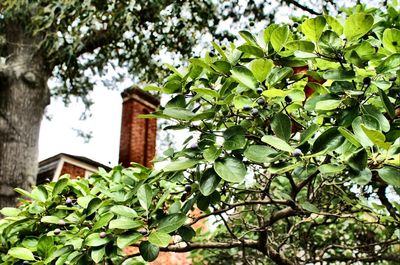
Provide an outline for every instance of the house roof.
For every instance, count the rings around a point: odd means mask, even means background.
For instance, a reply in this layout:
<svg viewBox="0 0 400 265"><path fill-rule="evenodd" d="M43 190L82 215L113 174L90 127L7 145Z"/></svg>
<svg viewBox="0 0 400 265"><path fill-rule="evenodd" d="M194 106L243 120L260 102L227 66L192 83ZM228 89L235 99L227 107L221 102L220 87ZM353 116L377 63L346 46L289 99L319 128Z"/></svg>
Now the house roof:
<svg viewBox="0 0 400 265"><path fill-rule="evenodd" d="M61 160L65 160L67 157L70 160L78 161L87 165L89 165L93 168L96 168L101 167L108 171L112 169L110 167L98 162L82 156L78 156L65 153L60 153L58 154L53 156L39 162L39 168L37 176L37 184L41 184L41 183L45 182L46 179L52 179L56 173L59 166Z"/></svg>

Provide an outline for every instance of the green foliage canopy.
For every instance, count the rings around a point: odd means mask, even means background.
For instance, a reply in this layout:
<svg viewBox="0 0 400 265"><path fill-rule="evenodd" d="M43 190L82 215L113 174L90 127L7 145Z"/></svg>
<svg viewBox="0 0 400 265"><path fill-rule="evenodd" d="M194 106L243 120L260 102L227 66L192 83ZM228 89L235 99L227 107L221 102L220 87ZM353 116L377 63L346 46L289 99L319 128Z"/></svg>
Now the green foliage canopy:
<svg viewBox="0 0 400 265"><path fill-rule="evenodd" d="M193 58L186 69L175 69L160 87L147 87L172 95L172 100L148 117L166 118L177 122L168 129L189 129L192 133L182 150L166 150L152 171L137 164L129 168L116 167L110 172L100 171L88 179L73 180L63 177L56 182L37 187L31 193L16 190L31 200L23 200L20 208L3 208L0 213L8 217L0 221L0 260L5 264L21 264L23 260L38 264L88 264L104 262L111 264L137 264L137 256L125 256L121 250L128 245L138 246L143 260L153 261L160 251L194 251L194 261L217 263L245 261L252 264L296 264L354 262L369 262L377 264L394 264L399 261L400 226L400 145L399 82L400 56L399 11L391 5L385 13L359 5L349 10L347 16L334 18L328 15L307 19L297 26L271 24L258 37L246 31L240 32L243 42L221 47L213 42L214 51L207 53L204 58ZM207 218L216 229L208 232L194 231L191 225ZM191 211L195 206L204 212L194 217Z"/></svg>

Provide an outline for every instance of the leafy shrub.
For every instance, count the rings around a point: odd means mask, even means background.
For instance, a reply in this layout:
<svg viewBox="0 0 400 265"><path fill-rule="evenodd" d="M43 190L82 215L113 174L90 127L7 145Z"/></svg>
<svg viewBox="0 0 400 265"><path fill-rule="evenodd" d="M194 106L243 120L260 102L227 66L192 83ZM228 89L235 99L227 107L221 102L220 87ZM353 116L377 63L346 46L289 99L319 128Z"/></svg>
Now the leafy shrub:
<svg viewBox="0 0 400 265"><path fill-rule="evenodd" d="M150 86L146 90L157 90L172 95L172 99L155 113L145 116L169 119L176 122L169 129L188 129L192 133L181 150L167 150L157 162L159 170L150 170L137 165L124 169L118 166L108 173L102 170L89 179L73 180L62 178L56 182L37 187L30 193L18 190L31 201L23 200L20 208L6 208L1 211L6 217L0 224L2 246L0 259L6 264L21 263L25 260L41 264L87 264L91 263L134 264L137 259L123 254L123 248L129 245L139 246L141 256L148 261L155 259L160 251L198 251L194 258L200 263L208 260L221 265L228 260L220 258L230 251L232 262L244 261L257 264L267 259L280 264L354 262L397 262L399 246L400 142L399 86L400 48L399 11L390 6L385 12L360 6L347 10L347 17L320 16L306 19L299 25L270 25L258 36L241 30L242 44L238 45L231 43L221 46L213 42L214 50L207 52L204 58L193 58L185 69L170 68L173 72L160 87ZM210 221L216 220L214 230L196 233L190 225L211 216ZM194 206L205 212L199 216L190 216Z"/></svg>

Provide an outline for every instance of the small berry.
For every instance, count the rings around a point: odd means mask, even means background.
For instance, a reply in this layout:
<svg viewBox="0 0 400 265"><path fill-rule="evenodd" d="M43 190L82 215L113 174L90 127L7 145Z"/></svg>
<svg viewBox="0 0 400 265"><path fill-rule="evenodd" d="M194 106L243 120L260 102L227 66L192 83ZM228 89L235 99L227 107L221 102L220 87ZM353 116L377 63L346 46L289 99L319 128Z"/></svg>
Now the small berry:
<svg viewBox="0 0 400 265"><path fill-rule="evenodd" d="M59 235L61 232L62 231L58 228L57 227L54 231L55 236L56 235Z"/></svg>
<svg viewBox="0 0 400 265"><path fill-rule="evenodd" d="M260 97L257 101L257 104L261 106L264 106L265 104L265 100L261 98Z"/></svg>
<svg viewBox="0 0 400 265"><path fill-rule="evenodd" d="M100 232L99 237L101 238L105 238L107 235L107 233L103 231L104 232Z"/></svg>
<svg viewBox="0 0 400 265"><path fill-rule="evenodd" d="M299 157L303 155L302 151L300 149L296 148L293 152L293 156L295 157Z"/></svg>
<svg viewBox="0 0 400 265"><path fill-rule="evenodd" d="M263 89L261 88L257 88L256 91L259 95L260 94L263 92Z"/></svg>
<svg viewBox="0 0 400 265"><path fill-rule="evenodd" d="M244 105L243 107L243 111L247 111L251 110L251 107L247 105Z"/></svg>
<svg viewBox="0 0 400 265"><path fill-rule="evenodd" d="M298 23L294 22L296 23L293 23L293 27L296 28L298 27Z"/></svg>
<svg viewBox="0 0 400 265"><path fill-rule="evenodd" d="M192 188L191 185L185 185L185 191L187 192L191 192Z"/></svg>
<svg viewBox="0 0 400 265"><path fill-rule="evenodd" d="M193 143L192 145L191 143L190 149L194 150L197 149L198 149L198 144L197 143Z"/></svg>
<svg viewBox="0 0 400 265"><path fill-rule="evenodd" d="M138 232L143 235L147 235L147 233L148 233L146 229L142 228L144 229L139 229Z"/></svg>
<svg viewBox="0 0 400 265"><path fill-rule="evenodd" d="M286 104L287 102L288 104L292 102L292 98L289 96L285 96L284 101L285 99Z"/></svg>
<svg viewBox="0 0 400 265"><path fill-rule="evenodd" d="M253 108L251 111L251 115L254 116L254 117L259 115L259 110L257 108Z"/></svg>
<svg viewBox="0 0 400 265"><path fill-rule="evenodd" d="M209 56L212 57L216 56L215 55L214 52L209 52Z"/></svg>
<svg viewBox="0 0 400 265"><path fill-rule="evenodd" d="M250 23L249 21L249 26L252 27L254 26L254 22L252 20Z"/></svg>
<svg viewBox="0 0 400 265"><path fill-rule="evenodd" d="M22 262L22 264L27 265L25 264L30 264L30 262L25 260L25 261Z"/></svg>
<svg viewBox="0 0 400 265"><path fill-rule="evenodd" d="M48 178L46 178L45 181L47 183L51 182L52 181Z"/></svg>
<svg viewBox="0 0 400 265"><path fill-rule="evenodd" d="M365 85L369 85L371 82L371 78L369 77L365 77L363 80L363 84Z"/></svg>
<svg viewBox="0 0 400 265"><path fill-rule="evenodd" d="M66 224L64 220L62 220L62 219L58 221L58 225L63 226Z"/></svg>
<svg viewBox="0 0 400 265"><path fill-rule="evenodd" d="M65 204L68 206L72 205L72 199L71 198L67 198L65 201Z"/></svg>
<svg viewBox="0 0 400 265"><path fill-rule="evenodd" d="M393 41L392 44L393 46L397 46L398 44L398 42L397 41Z"/></svg>
<svg viewBox="0 0 400 265"><path fill-rule="evenodd" d="M393 82L396 81L397 77L398 76L394 76L390 78L389 81Z"/></svg>
<svg viewBox="0 0 400 265"><path fill-rule="evenodd" d="M222 50L226 50L226 46L224 46L223 45Z"/></svg>

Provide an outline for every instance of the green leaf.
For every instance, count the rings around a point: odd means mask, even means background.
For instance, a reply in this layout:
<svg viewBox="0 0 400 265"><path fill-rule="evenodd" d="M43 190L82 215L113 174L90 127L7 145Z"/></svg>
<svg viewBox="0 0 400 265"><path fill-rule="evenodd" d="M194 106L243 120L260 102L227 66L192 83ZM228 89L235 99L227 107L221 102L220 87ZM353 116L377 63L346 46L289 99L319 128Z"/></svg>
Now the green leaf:
<svg viewBox="0 0 400 265"><path fill-rule="evenodd" d="M221 179L217 174L212 168L209 168L203 173L199 181L199 187L200 191L204 196L208 196L214 192L218 186L219 182L220 184Z"/></svg>
<svg viewBox="0 0 400 265"><path fill-rule="evenodd" d="M380 127L383 130L381 131L388 132L390 129L390 124L389 122L383 114L375 107L371 105L362 105L361 108L362 112L375 118L379 123Z"/></svg>
<svg viewBox="0 0 400 265"><path fill-rule="evenodd" d="M315 213L319 213L319 209L313 204L309 202L305 201L305 202L300 203L300 205L304 210Z"/></svg>
<svg viewBox="0 0 400 265"><path fill-rule="evenodd" d="M206 161L211 163L215 161L218 158L222 151L221 149L216 147L216 146L213 145L203 151L203 156Z"/></svg>
<svg viewBox="0 0 400 265"><path fill-rule="evenodd" d="M138 228L143 226L143 222L137 220L133 220L129 218L123 217L116 219L110 221L109 226L110 229L133 229Z"/></svg>
<svg viewBox="0 0 400 265"><path fill-rule="evenodd" d="M179 159L181 160L176 160L171 162L164 167L163 170L165 172L179 171L191 168L199 163L199 160L193 159Z"/></svg>
<svg viewBox="0 0 400 265"><path fill-rule="evenodd" d="M390 29L386 29L383 34L382 42L385 49L389 50L391 52L396 53L400 52L400 30L398 29L392 28Z"/></svg>
<svg viewBox="0 0 400 265"><path fill-rule="evenodd" d="M0 210L0 213L5 216L14 217L18 216L21 212L21 210L16 208L10 207L5 207Z"/></svg>
<svg viewBox="0 0 400 265"><path fill-rule="evenodd" d="M244 153L244 156L251 161L258 163L267 163L269 162L278 155L277 151L267 146L263 145L252 145L248 146Z"/></svg>
<svg viewBox="0 0 400 265"><path fill-rule="evenodd" d="M363 148L361 148L357 150L350 155L347 160L347 164L353 169L359 171L361 171L365 169L367 165L368 159L368 155L365 149Z"/></svg>
<svg viewBox="0 0 400 265"><path fill-rule="evenodd" d="M32 198L33 198L38 201L43 202L45 202L46 201L48 197L48 193L46 189L42 186L37 186L39 187L34 188L31 193Z"/></svg>
<svg viewBox="0 0 400 265"><path fill-rule="evenodd" d="M114 214L112 213L104 213L94 224L92 230L96 230L103 227L108 225L109 221L114 217Z"/></svg>
<svg viewBox="0 0 400 265"><path fill-rule="evenodd" d="M284 97L286 96L286 92L280 89L270 88L272 89L270 89L263 91L262 95L269 98L280 97Z"/></svg>
<svg viewBox="0 0 400 265"><path fill-rule="evenodd" d="M160 220L159 225L157 229L157 231L166 233L170 233L175 231L179 228L185 223L187 218L186 217L184 214L180 213L177 213L169 215Z"/></svg>
<svg viewBox="0 0 400 265"><path fill-rule="evenodd" d="M271 123L271 128L273 132L274 132L276 136L287 142L290 138L291 134L291 128L292 126L290 118L286 115L281 112L278 112L274 117Z"/></svg>
<svg viewBox="0 0 400 265"><path fill-rule="evenodd" d="M301 28L302 31L306 37L315 42L317 42L319 39L321 35L326 24L326 19L322 16L318 16L315 18L307 19L302 23Z"/></svg>
<svg viewBox="0 0 400 265"><path fill-rule="evenodd" d="M364 115L355 118L352 123L352 128L355 135L363 147L369 147L373 145L373 143L365 133L361 126L361 125L365 125L366 126L370 129L376 130L379 129L379 122L372 116L368 115Z"/></svg>
<svg viewBox="0 0 400 265"><path fill-rule="evenodd" d="M160 247L167 247L172 240L172 236L169 235L169 234L157 231L151 233L148 239L149 242Z"/></svg>
<svg viewBox="0 0 400 265"><path fill-rule="evenodd" d="M390 143L386 143L385 140L386 140L385 135L381 132L380 131L367 128L365 125L361 124L361 128L365 134L370 140L374 144L387 150L391 147Z"/></svg>
<svg viewBox="0 0 400 265"><path fill-rule="evenodd" d="M377 73L383 73L398 70L400 66L400 54L398 53L391 55L384 60L382 60L382 63L377 66L376 69Z"/></svg>
<svg viewBox="0 0 400 265"><path fill-rule="evenodd" d="M153 261L158 257L159 253L159 247L150 243L151 242L146 241L142 241L139 246L140 254L145 261L149 262Z"/></svg>
<svg viewBox="0 0 400 265"><path fill-rule="evenodd" d="M277 52L280 52L287 40L289 35L289 30L288 26L281 26L277 28L272 32L270 41L274 50Z"/></svg>
<svg viewBox="0 0 400 265"><path fill-rule="evenodd" d="M395 187L400 187L400 168L397 167L385 166L382 168L377 170L380 177L387 183Z"/></svg>
<svg viewBox="0 0 400 265"><path fill-rule="evenodd" d="M68 185L69 179L70 178L62 177L56 183L53 190L53 197L54 197L59 194L62 193L65 188Z"/></svg>
<svg viewBox="0 0 400 265"><path fill-rule="evenodd" d="M27 248L19 247L14 247L10 249L9 249L7 254L13 257L18 259L31 261L35 260L33 253L28 249Z"/></svg>
<svg viewBox="0 0 400 265"><path fill-rule="evenodd" d="M316 132L318 131L319 127L317 124L312 124L305 130L301 133L300 137L300 141L299 146L305 143L306 142L315 135Z"/></svg>
<svg viewBox="0 0 400 265"><path fill-rule="evenodd" d="M244 180L246 173L246 168L244 164L239 160L235 158L229 157L226 158L218 160L214 163L214 169L219 176L223 179L229 182L241 182Z"/></svg>
<svg viewBox="0 0 400 265"><path fill-rule="evenodd" d="M260 58L264 57L264 52L261 48L251 45L246 44L239 46L237 49L243 52L248 54L253 55Z"/></svg>
<svg viewBox="0 0 400 265"><path fill-rule="evenodd" d="M337 100L331 99L330 100L326 100L318 101L315 108L316 110L320 110L325 111L337 109L340 105L341 104L341 100Z"/></svg>
<svg viewBox="0 0 400 265"><path fill-rule="evenodd" d="M246 131L243 127L238 125L239 126L233 126L226 129L223 134L224 140L224 141L223 145L226 150L235 150L244 148L246 144L246 140L245 135Z"/></svg>
<svg viewBox="0 0 400 265"><path fill-rule="evenodd" d="M249 88L255 90L258 86L258 82L251 71L245 67L243 66L236 66L231 70L232 78L236 80L236 81Z"/></svg>
<svg viewBox="0 0 400 265"><path fill-rule="evenodd" d="M346 167L343 165L325 164L320 166L319 165L319 170L321 174L332 175L338 174L339 173L343 171Z"/></svg>
<svg viewBox="0 0 400 265"><path fill-rule="evenodd" d="M370 169L368 168L366 168L363 170L355 173L358 175L353 176L351 180L354 183L360 185L366 185L370 182L372 177L372 173Z"/></svg>
<svg viewBox="0 0 400 265"><path fill-rule="evenodd" d="M294 149L285 141L277 137L269 135L264 135L261 139L261 141L268 144L277 149L291 153L292 153Z"/></svg>
<svg viewBox="0 0 400 265"><path fill-rule="evenodd" d="M163 110L163 114L175 119L180 120L188 121L192 119L195 115L193 112L184 108L176 107L172 107L170 108L166 108Z"/></svg>
<svg viewBox="0 0 400 265"><path fill-rule="evenodd" d="M338 20L337 21L334 17L327 15L323 16L325 17L326 21L328 24L337 35L342 35L343 31L343 27Z"/></svg>
<svg viewBox="0 0 400 265"><path fill-rule="evenodd" d="M345 22L344 29L344 34L348 41L352 41L361 37L367 33L368 33L372 26L374 22L374 18L371 15L363 13L357 13L348 17Z"/></svg>
<svg viewBox="0 0 400 265"><path fill-rule="evenodd" d="M44 235L42 235L37 243L37 251L42 257L46 258L50 256L54 250L54 242L53 237Z"/></svg>
<svg viewBox="0 0 400 265"><path fill-rule="evenodd" d="M343 127L339 127L338 129L341 134L350 142L355 146L358 147L362 146L361 145L356 136L351 132L347 129Z"/></svg>
<svg viewBox="0 0 400 265"><path fill-rule="evenodd" d="M218 92L214 90L206 88L192 88L191 90L194 92L203 96L208 96L216 98L220 97L219 96Z"/></svg>
<svg viewBox="0 0 400 265"><path fill-rule="evenodd" d="M268 82L270 86L273 86L279 82L287 77L291 76L293 73L293 69L290 67L285 67L281 68L273 68L268 78ZM268 91L263 91L266 92Z"/></svg>
<svg viewBox="0 0 400 265"><path fill-rule="evenodd" d="M336 53L342 46L342 41L338 35L334 32L329 30L323 32L318 43L320 48L327 53Z"/></svg>
<svg viewBox="0 0 400 265"><path fill-rule="evenodd" d="M243 30L244 31L239 31L239 35L244 39L245 39L247 43L252 44L250 45L258 46L257 40L256 39L250 32Z"/></svg>
<svg viewBox="0 0 400 265"><path fill-rule="evenodd" d="M335 81L354 79L355 77L355 72L352 70L328 70L323 74L323 78L329 80L337 80Z"/></svg>
<svg viewBox="0 0 400 265"><path fill-rule="evenodd" d="M178 229L178 231L179 235L183 238L182 239L188 242L192 240L192 239L196 234L196 233L192 227L188 226L183 226Z"/></svg>
<svg viewBox="0 0 400 265"><path fill-rule="evenodd" d="M226 61L220 60L213 62L213 68L222 73L227 74L229 73L232 67L230 63Z"/></svg>
<svg viewBox="0 0 400 265"><path fill-rule="evenodd" d="M129 217L133 218L138 216L135 210L126 206L120 205L116 205L111 207L110 211L118 215L122 216Z"/></svg>
<svg viewBox="0 0 400 265"><path fill-rule="evenodd" d="M134 232L130 234L120 235L118 235L117 240L117 246L121 249L122 249L138 241L143 237L140 233Z"/></svg>
<svg viewBox="0 0 400 265"><path fill-rule="evenodd" d="M290 50L296 51L313 52L315 48L315 46L313 42L307 41L298 40L296 41L291 41L287 43L286 43L285 47Z"/></svg>
<svg viewBox="0 0 400 265"><path fill-rule="evenodd" d="M96 198L91 199L88 205L86 210L86 214L89 215L93 214L100 206L100 205L102 202L102 200L96 197Z"/></svg>
<svg viewBox="0 0 400 265"><path fill-rule="evenodd" d="M379 89L379 93L380 97L383 102L383 104L389 116L393 119L396 117L395 111L395 107L394 106L391 102L386 94L383 90Z"/></svg>
<svg viewBox="0 0 400 265"><path fill-rule="evenodd" d="M104 257L106 253L105 251L105 247L101 247L103 248L93 248L91 252L91 257L94 262L98 264L99 263L103 260L103 256Z"/></svg>
<svg viewBox="0 0 400 265"><path fill-rule="evenodd" d="M58 224L58 223L60 220L60 218L56 216L45 216L41 218L41 222L45 223Z"/></svg>
<svg viewBox="0 0 400 265"><path fill-rule="evenodd" d="M146 210L146 212L148 212L152 202L153 195L151 187L147 184L144 184L139 187L137 191L137 197L142 208Z"/></svg>
<svg viewBox="0 0 400 265"><path fill-rule="evenodd" d="M91 234L85 238L84 245L94 247L101 246L106 244L111 240L110 237L101 238L99 233L94 233L92 234Z"/></svg>
<svg viewBox="0 0 400 265"><path fill-rule="evenodd" d="M252 61L250 65L250 69L252 72L254 76L259 82L263 82L271 71L273 64L272 60L266 59L256 59Z"/></svg>
<svg viewBox="0 0 400 265"><path fill-rule="evenodd" d="M337 127L333 127L323 132L315 141L312 149L313 153L317 153L323 151L328 152L333 150L340 146L344 142L344 138L339 132Z"/></svg>
<svg viewBox="0 0 400 265"><path fill-rule="evenodd" d="M236 95L233 99L233 103L235 108L239 110L242 110L244 106L252 106L253 102L249 97L241 95Z"/></svg>

